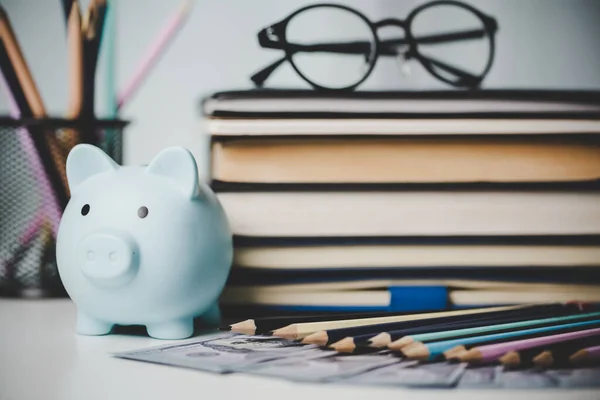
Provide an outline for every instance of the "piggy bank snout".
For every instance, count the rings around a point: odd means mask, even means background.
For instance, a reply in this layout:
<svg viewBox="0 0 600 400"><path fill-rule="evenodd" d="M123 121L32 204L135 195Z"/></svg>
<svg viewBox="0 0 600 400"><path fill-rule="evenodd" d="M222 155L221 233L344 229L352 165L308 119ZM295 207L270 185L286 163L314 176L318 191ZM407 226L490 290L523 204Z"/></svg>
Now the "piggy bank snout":
<svg viewBox="0 0 600 400"><path fill-rule="evenodd" d="M85 276L94 283L101 286L117 286L122 285L130 281L135 275L137 271L139 263L139 249L134 239L127 232L111 231L100 231L89 235L84 238L80 244L78 256L82 271Z"/></svg>

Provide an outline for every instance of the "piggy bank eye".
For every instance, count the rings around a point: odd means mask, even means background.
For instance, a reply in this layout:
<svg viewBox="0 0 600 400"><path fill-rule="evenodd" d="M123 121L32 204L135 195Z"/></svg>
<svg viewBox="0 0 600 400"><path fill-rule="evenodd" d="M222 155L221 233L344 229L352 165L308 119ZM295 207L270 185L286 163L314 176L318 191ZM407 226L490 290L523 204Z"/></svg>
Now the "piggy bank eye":
<svg viewBox="0 0 600 400"><path fill-rule="evenodd" d="M145 218L148 214L148 208L144 206L143 206L139 208L137 213L139 218Z"/></svg>
<svg viewBox="0 0 600 400"><path fill-rule="evenodd" d="M90 208L89 204L85 204L82 208L81 210L81 214L84 216L85 216L89 213L90 209Z"/></svg>

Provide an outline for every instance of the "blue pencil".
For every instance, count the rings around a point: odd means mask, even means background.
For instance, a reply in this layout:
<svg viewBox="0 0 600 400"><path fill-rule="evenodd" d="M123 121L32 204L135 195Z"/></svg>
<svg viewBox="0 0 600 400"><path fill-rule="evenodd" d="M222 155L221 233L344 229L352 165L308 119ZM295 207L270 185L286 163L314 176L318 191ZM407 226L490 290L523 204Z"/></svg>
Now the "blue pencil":
<svg viewBox="0 0 600 400"><path fill-rule="evenodd" d="M404 356L410 359L425 361L432 361L438 359L443 356L443 353L457 346L466 345L478 344L486 342L508 340L519 337L547 333L556 333L557 331L576 330L579 328L591 327L595 325L600 325L600 319L594 319L594 320L550 326L486 335L461 338L457 339L433 342L426 344L418 342L401 350Z"/></svg>

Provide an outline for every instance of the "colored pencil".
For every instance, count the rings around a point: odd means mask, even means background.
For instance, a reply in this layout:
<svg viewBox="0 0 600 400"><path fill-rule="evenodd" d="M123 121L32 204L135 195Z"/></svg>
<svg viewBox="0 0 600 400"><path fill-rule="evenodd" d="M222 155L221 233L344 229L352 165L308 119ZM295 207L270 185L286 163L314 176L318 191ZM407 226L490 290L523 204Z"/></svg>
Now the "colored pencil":
<svg viewBox="0 0 600 400"><path fill-rule="evenodd" d="M97 66L97 62L105 19L106 7L106 0L92 0L90 3L84 19L82 23L83 45L83 87L82 110L83 116L90 118L94 118L95 77ZM91 142L91 134L86 134L86 132L82 132L84 138L84 142Z"/></svg>
<svg viewBox="0 0 600 400"><path fill-rule="evenodd" d="M78 118L82 112L84 75L83 50L83 36L81 24L82 24L79 6L77 1L72 1L68 22L68 44L69 58L68 62L69 70L69 102L67 114L68 118Z"/></svg>
<svg viewBox="0 0 600 400"><path fill-rule="evenodd" d="M538 361L540 366L565 365L569 363L569 356L581 349L590 346L600 344L600 334L589 338L576 339L556 344L538 346L518 351L509 351L497 360L507 368L527 368L536 365L534 359L540 357Z"/></svg>
<svg viewBox="0 0 600 400"><path fill-rule="evenodd" d="M590 313L570 315L513 322L473 327L474 328L457 329L406 336L388 345L391 350L399 350L415 342L430 342L443 340L447 340L452 338L476 335L480 335L494 332L519 330L525 328L541 327L556 324L570 323L570 322L600 318L600 311L594 313Z"/></svg>
<svg viewBox="0 0 600 400"><path fill-rule="evenodd" d="M466 354L470 350L479 346L503 343L512 340L521 340L546 336L548 334L532 333L527 333L517 338L507 339L502 337L498 337L486 340L482 342L470 343L464 343L453 347L443 353L446 360L450 360L459 361L461 356ZM553 335L571 332L574 331L581 330L581 328L565 327L567 328L560 328L557 330L549 333Z"/></svg>
<svg viewBox="0 0 600 400"><path fill-rule="evenodd" d="M410 327L405 329L391 330L375 335L372 333L345 338L337 342L330 345L329 347L341 352L348 352L361 351L357 349L368 347L373 348L384 348L391 344L391 339L397 340L412 335L454 330L466 328L471 328L489 325L490 323L497 324L522 321L529 319L533 316L537 317L567 315L572 314L580 309L574 305L555 304L520 310L512 310L488 313L473 318L470 316L459 317L454 321L430 325L421 323L414 327Z"/></svg>
<svg viewBox="0 0 600 400"><path fill-rule="evenodd" d="M0 35L4 43L5 49L12 64L23 92L31 110L32 115L36 117L45 117L46 113L43 101L30 71L24 58L6 12L2 6L0 6Z"/></svg>
<svg viewBox="0 0 600 400"><path fill-rule="evenodd" d="M503 317L502 320L498 319L493 321L497 324L503 323L514 322L530 318L532 315L541 317L545 317L565 315L581 313L582 309L581 304L573 303L554 303L552 304L534 306L520 310L513 310L503 311L496 313L490 313L489 318L496 318ZM411 335L400 331L390 331L381 333L374 337L368 339L370 346L378 348L386 347L392 343L406 336ZM482 316L481 318L473 319L467 319L454 329L458 329L481 326L485 324L479 324L479 321L487 320L489 316ZM418 333L425 333L436 332L428 329Z"/></svg>
<svg viewBox="0 0 600 400"><path fill-rule="evenodd" d="M35 235L41 226L44 218L48 218L55 238L57 236L61 215L62 214L56 196L55 191L36 151L36 147L28 130L22 127L17 132L18 138L23 152L26 156L42 193L46 200L43 204L43 209L31 220L22 236L21 243L24 244L29 243L30 239ZM20 110L5 78L3 72L0 76L0 84L7 95L10 114L15 119L20 118Z"/></svg>
<svg viewBox="0 0 600 400"><path fill-rule="evenodd" d="M564 342L575 339L589 337L600 334L600 329L597 322L595 328L590 321L586 323L579 323L579 326L584 329L565 333L521 340L510 341L503 343L499 343L491 345L481 346L473 348L463 355L459 357L460 361L472 363L488 363L496 361L498 358L511 351L517 351L537 346L548 345ZM589 329L585 329L586 325Z"/></svg>
<svg viewBox="0 0 600 400"><path fill-rule="evenodd" d="M530 335L546 335L566 331L571 331L595 328L600 325L600 319L593 320L557 325L545 326L536 328L506 332L448 340L439 341L428 343L417 342L400 350L403 355L407 358L423 361L432 361L443 358L444 353L456 346L468 344L483 344L490 341L499 340L507 342L512 339L519 340ZM464 354L455 357L460 360L467 361L463 359L468 353L473 352L473 348ZM506 352L519 349L510 348L500 354L496 358L505 354Z"/></svg>
<svg viewBox="0 0 600 400"><path fill-rule="evenodd" d="M116 75L116 21L117 5L115 0L109 0L106 4L106 9L104 26L100 48L100 60L104 67L104 75L103 84L105 92L104 103L104 108L105 118L114 119L118 117L117 108ZM116 150L115 146L116 130L111 128L104 129L104 141L106 150L108 154L114 155Z"/></svg>
<svg viewBox="0 0 600 400"><path fill-rule="evenodd" d="M416 321L406 321L383 324L362 326L330 330L316 333L303 339L303 343L309 344L326 345L331 345L343 339L348 345L350 341L344 339L363 335L369 335L374 336L383 332L393 331L396 332L403 331L407 329L418 328L426 329L427 328L434 329L429 332L434 332L440 330L432 327L446 324L445 330L449 330L456 323L464 323L487 318L498 318L510 316L514 318L517 315L524 315L526 319L531 312L544 312L541 310L549 310L549 315L553 315L557 314L558 310L565 310L565 304L555 303L557 304L535 306L531 308L525 308L486 312L474 314L449 316ZM574 306L569 306L569 308L575 310Z"/></svg>
<svg viewBox="0 0 600 400"><path fill-rule="evenodd" d="M600 346L594 346L584 349L580 350L571 356L569 360L572 365L579 366L585 365L600 364Z"/></svg>
<svg viewBox="0 0 600 400"><path fill-rule="evenodd" d="M46 116L44 105L12 29L8 16L0 5L0 36L2 43L2 52L4 77L7 83L19 110L19 114L21 118L34 117L42 118ZM48 174L61 210L65 207L68 199L68 186L66 180L65 164L53 132L45 132L37 128L30 128L29 131L45 169Z"/></svg>
<svg viewBox="0 0 600 400"><path fill-rule="evenodd" d="M447 316L460 315L477 314L497 310L505 310L522 308L527 306L521 305L511 306L484 308L463 310L449 311L403 315L396 316L332 321L301 323L295 323L273 331L273 335L292 340L302 339L314 333L327 330L378 324L434 318Z"/></svg>
<svg viewBox="0 0 600 400"><path fill-rule="evenodd" d="M191 9L193 1L189 0L184 0L182 4L158 35L157 39L148 50L145 56L139 64L131 80L128 82L123 90L119 92L118 101L118 109L120 109L129 102L145 78L165 51L170 41L172 40L183 25Z"/></svg>
<svg viewBox="0 0 600 400"><path fill-rule="evenodd" d="M346 320L352 318L369 318L391 316L397 316L402 313L397 312L367 312L363 313L323 314L290 316L280 316L257 318L244 320L233 324L224 326L219 329L226 330L238 333L242 333L250 335L259 334L257 335L265 334L277 329L293 323L300 323L324 321Z"/></svg>
<svg viewBox="0 0 600 400"><path fill-rule="evenodd" d="M600 335L595 335L590 337L564 343L559 343L544 349L532 358L532 363L537 366L545 368L556 367L562 367L570 365L570 356L584 348L600 345Z"/></svg>
<svg viewBox="0 0 600 400"><path fill-rule="evenodd" d="M65 24L68 25L69 16L70 16L72 9L72 3L76 0L61 0L61 2L63 10L63 15L65 19Z"/></svg>

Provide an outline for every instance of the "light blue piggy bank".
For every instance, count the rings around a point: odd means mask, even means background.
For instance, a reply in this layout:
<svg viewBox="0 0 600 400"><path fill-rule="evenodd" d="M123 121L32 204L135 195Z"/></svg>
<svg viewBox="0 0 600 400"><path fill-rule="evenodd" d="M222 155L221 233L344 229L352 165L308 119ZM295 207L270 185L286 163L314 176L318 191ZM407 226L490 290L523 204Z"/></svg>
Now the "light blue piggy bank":
<svg viewBox="0 0 600 400"><path fill-rule="evenodd" d="M66 167L71 196L61 221L57 241L57 260L60 277L68 293L77 306L77 332L86 335L100 335L109 333L113 325L145 325L150 336L162 339L178 339L193 335L193 319L202 315L213 321L219 318L217 300L225 284L232 260L232 236L224 212L211 189L199 183L196 162L187 149L177 147L165 149L147 166L121 167L99 149L90 145L77 145L68 155Z"/></svg>

